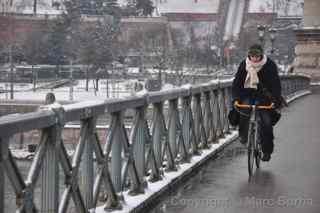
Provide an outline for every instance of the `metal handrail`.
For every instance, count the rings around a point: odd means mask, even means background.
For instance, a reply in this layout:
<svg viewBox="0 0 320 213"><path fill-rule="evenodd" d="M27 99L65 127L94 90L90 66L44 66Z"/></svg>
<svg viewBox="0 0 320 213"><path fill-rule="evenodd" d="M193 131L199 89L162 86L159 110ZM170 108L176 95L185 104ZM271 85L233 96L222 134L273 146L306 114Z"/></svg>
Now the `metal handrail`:
<svg viewBox="0 0 320 213"><path fill-rule="evenodd" d="M4 186L4 173L8 176L16 195L17 202L17 209L28 212L66 212L72 198L77 212L86 212L100 204L103 197L106 210L122 209L121 195L126 191L132 195L143 193L149 182L161 180L165 172L177 170L180 164L189 162L194 155L201 155L201 150L209 148L212 143L217 143L219 138L230 132L227 116L231 101L231 80L196 85L188 88L180 88L166 91L152 92L140 97L131 97L124 99L113 99L105 101L83 102L61 106L57 104L44 106L39 111L30 113L4 116L0 118L0 185ZM26 180L23 178L10 150L10 138L15 134L31 130L40 130L41 134L37 150ZM80 135L76 150L70 160L63 142L62 133L65 124L72 121L80 121ZM286 76L282 77L283 94L289 95L308 87L310 80L307 76ZM105 143L101 143L96 130L97 117L108 113L111 118ZM134 109L135 113L129 134L124 125L124 113L129 109ZM42 185L40 206L36 206L34 200L34 192L38 179ZM65 190L59 197L59 164L65 176ZM0 212L4 212L4 188L0 187ZM151 119L146 117L146 108L152 109L153 114ZM168 104L168 108L164 109L164 104Z"/></svg>

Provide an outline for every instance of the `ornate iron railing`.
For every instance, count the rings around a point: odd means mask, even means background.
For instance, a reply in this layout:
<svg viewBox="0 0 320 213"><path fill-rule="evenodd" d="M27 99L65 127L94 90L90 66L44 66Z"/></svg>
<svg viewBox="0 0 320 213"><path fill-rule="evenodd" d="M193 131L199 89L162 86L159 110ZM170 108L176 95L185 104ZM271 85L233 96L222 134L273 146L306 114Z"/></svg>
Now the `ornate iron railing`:
<svg viewBox="0 0 320 213"><path fill-rule="evenodd" d="M67 212L72 198L76 212L87 212L103 202L106 210L122 209L122 199L121 194L126 190L133 196L144 192L149 182L160 181L165 172L179 170L179 164L188 163L193 155L201 155L201 151L208 148L230 131L227 116L231 99L231 81L226 80L165 91L153 92L140 97L132 97L124 99L114 99L103 102L86 102L62 106L55 104L45 106L39 111L25 114L4 116L0 118L0 212L5 212L5 198L4 185L6 174L15 192L18 212ZM10 150L10 138L15 134L37 129L41 131L40 141L26 179L24 179ZM81 127L78 144L71 159L67 153L62 137L62 132L65 124L74 121L80 121ZM289 95L301 90L308 88L310 79L305 76L282 76L283 94ZM101 142L96 131L96 125L98 117L106 114L110 116L109 128L105 130L107 134L106 142ZM127 110L135 110L133 119L128 121L124 116ZM36 182L40 181L41 194L35 194ZM59 191L59 184L64 181L64 187L63 192ZM35 206L35 196L40 198L40 205ZM61 170L64 174L64 180L58 177ZM125 127L125 123L131 127L129 132ZM153 116L148 116L151 111Z"/></svg>

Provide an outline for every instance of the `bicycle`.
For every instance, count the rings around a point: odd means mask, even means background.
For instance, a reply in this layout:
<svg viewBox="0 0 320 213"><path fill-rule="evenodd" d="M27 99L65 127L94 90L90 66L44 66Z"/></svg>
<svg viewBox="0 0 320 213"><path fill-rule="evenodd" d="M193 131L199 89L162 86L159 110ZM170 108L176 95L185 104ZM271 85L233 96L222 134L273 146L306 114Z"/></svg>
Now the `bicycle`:
<svg viewBox="0 0 320 213"><path fill-rule="evenodd" d="M234 105L236 108L243 109L250 109L251 111L249 117L250 117L249 122L248 134L247 139L248 162L248 168L249 176L252 176L253 172L253 170L254 160L256 163L256 167L260 169L260 163L262 151L260 140L259 129L260 116L257 116L257 110L261 109L262 110L270 110L274 108L274 104L272 103L269 105L257 105L256 102L252 105L245 104L241 104L237 101L235 101Z"/></svg>

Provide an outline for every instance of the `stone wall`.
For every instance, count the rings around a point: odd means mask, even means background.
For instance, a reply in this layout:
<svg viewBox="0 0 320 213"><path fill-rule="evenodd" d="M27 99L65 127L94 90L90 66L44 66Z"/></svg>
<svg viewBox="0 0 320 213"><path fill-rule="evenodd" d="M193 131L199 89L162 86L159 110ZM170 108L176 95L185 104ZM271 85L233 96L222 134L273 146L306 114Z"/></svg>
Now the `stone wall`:
<svg viewBox="0 0 320 213"><path fill-rule="evenodd" d="M295 51L296 56L294 64L295 68L295 72L301 72L309 75L312 77L312 81L320 81L320 42L311 41L311 40L309 41L304 42L298 41L298 42L296 46Z"/></svg>
<svg viewBox="0 0 320 213"><path fill-rule="evenodd" d="M320 0L304 0L304 14L303 21L304 25L302 29L296 30L297 44L295 50L296 57L294 64L296 72L301 72L312 76L312 81L320 81L320 13L319 15L320 7Z"/></svg>
<svg viewBox="0 0 320 213"><path fill-rule="evenodd" d="M318 0L304 0L304 26L308 26L312 27L316 26L320 26L320 12L319 14L320 6L320 1Z"/></svg>

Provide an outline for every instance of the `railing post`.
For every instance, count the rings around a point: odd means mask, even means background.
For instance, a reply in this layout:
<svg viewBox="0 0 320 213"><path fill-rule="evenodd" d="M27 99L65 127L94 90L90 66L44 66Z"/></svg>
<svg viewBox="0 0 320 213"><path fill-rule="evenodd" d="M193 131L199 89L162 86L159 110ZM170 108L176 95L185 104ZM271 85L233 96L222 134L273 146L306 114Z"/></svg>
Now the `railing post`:
<svg viewBox="0 0 320 213"><path fill-rule="evenodd" d="M59 135L59 131L57 126L50 128L49 132L43 134L48 134L48 138L46 155L43 163L41 180L42 184L41 197L41 208L40 212L53 212L51 213L57 212L58 206L59 175L57 149L57 143L59 143L58 138L60 139ZM45 141L40 143L46 143Z"/></svg>
<svg viewBox="0 0 320 213"><path fill-rule="evenodd" d="M145 121L145 107L143 106L144 107L139 107L135 109L135 115L133 125L131 132L130 139L132 141L133 149L133 154L136 165L138 175L141 183L142 183L145 187L147 183L144 178L145 170L145 146L146 142L145 127L144 123Z"/></svg>
<svg viewBox="0 0 320 213"><path fill-rule="evenodd" d="M193 96L194 104L194 108L193 106L194 112L194 124L195 138L198 143L200 143L201 139L200 128L201 123L200 125L201 120L200 122L201 105L201 94L197 94Z"/></svg>
<svg viewBox="0 0 320 213"><path fill-rule="evenodd" d="M220 97L219 92L220 89L213 91L214 97L214 104L213 116L215 116L215 123L214 127L215 129L214 131L215 135L214 139L216 140L220 137L221 137L223 133L222 129L221 120L221 110L220 105L221 105L220 101ZM216 142L218 142L217 140Z"/></svg>
<svg viewBox="0 0 320 213"><path fill-rule="evenodd" d="M116 128L111 131L115 131L114 134L114 140L112 144L111 161L111 175L114 188L116 192L120 192L121 190L121 186L122 180L121 176L122 164L122 156L121 158L122 150L122 145L121 141L122 137L121 133L122 123L122 112L114 112L116 113L112 113L112 119L114 119L116 123Z"/></svg>
<svg viewBox="0 0 320 213"><path fill-rule="evenodd" d="M214 137L212 133L213 131L213 126L212 113L210 101L210 91L204 93L204 124L207 137L209 142L213 142L214 139L212 138Z"/></svg>
<svg viewBox="0 0 320 213"><path fill-rule="evenodd" d="M190 103L190 96L185 96L187 97L183 97L182 104L182 114L183 112L182 121L182 129L185 146L188 153L190 153L190 115L188 111L188 110Z"/></svg>
<svg viewBox="0 0 320 213"><path fill-rule="evenodd" d="M104 182L105 189L104 194L106 201L104 208L107 211L118 210L123 209L119 201L119 198L116 192L109 167L110 162L109 161L110 152L111 152L115 135L116 129L119 128L119 124L117 127L117 118L116 113L111 113L111 120L110 127L108 130L107 135L106 142L102 150L97 133L95 133L95 141L94 145L97 163L97 167L102 168L98 172L95 180L93 194L94 192L94 204L97 205L98 197L102 187L101 186Z"/></svg>
<svg viewBox="0 0 320 213"><path fill-rule="evenodd" d="M200 145L200 148L205 149L209 148L208 143L208 137L206 133L203 116L203 110L201 104L201 93L194 96L194 97L196 104L194 109L195 109L194 123L196 136L196 140L199 141Z"/></svg>
<svg viewBox="0 0 320 213"><path fill-rule="evenodd" d="M177 156L177 117L176 112L177 114L177 106L178 100L176 99L172 99L174 100L169 100L169 104L168 121L169 142L171 149L173 157L176 158Z"/></svg>
<svg viewBox="0 0 320 213"><path fill-rule="evenodd" d="M286 96L290 95L290 89L289 80L287 79L286 78L285 83L286 93L285 91Z"/></svg>
<svg viewBox="0 0 320 213"><path fill-rule="evenodd" d="M59 204L59 160L58 162L59 156L59 148L61 141L61 136L62 130L64 123L64 112L62 107L58 107L54 108L50 108L56 113L57 120L57 124L49 128L43 130L43 134L48 134L47 141L42 141L39 143L47 143L47 147L44 159L41 176L41 185L43 186L41 192L41 206L39 212L48 213L54 213L58 212Z"/></svg>
<svg viewBox="0 0 320 213"><path fill-rule="evenodd" d="M227 113L233 108L232 103L232 89L230 86L228 89L228 109ZM231 126L229 122L228 118L227 116L228 124L229 131L231 130L235 130L236 128L235 126ZM228 117L228 114L227 115Z"/></svg>
<svg viewBox="0 0 320 213"><path fill-rule="evenodd" d="M5 212L4 210L5 192L5 173L4 164L5 156L7 155L8 149L8 138L1 138L0 136L0 212Z"/></svg>
<svg viewBox="0 0 320 213"><path fill-rule="evenodd" d="M281 94L285 97L286 96L285 91L285 87L284 80L281 80Z"/></svg>
<svg viewBox="0 0 320 213"><path fill-rule="evenodd" d="M228 135L230 132L230 128L229 121L227 117L230 105L229 98L229 90L228 88L224 88L223 92L224 108L224 121L225 127L225 131Z"/></svg>
<svg viewBox="0 0 320 213"><path fill-rule="evenodd" d="M219 110L220 126L220 133L219 137L222 138L226 137L225 136L225 107L224 92L224 88L220 88L218 94L219 106Z"/></svg>
<svg viewBox="0 0 320 213"><path fill-rule="evenodd" d="M163 171L162 168L162 139L161 141L162 135L162 129L161 118L160 114L162 113L162 104L161 102L159 103L154 103L153 106L154 111L153 111L152 130L152 148L154 151L155 159L157 168L162 172ZM150 178L152 178L152 181L156 181L162 178L159 176L154 176Z"/></svg>
<svg viewBox="0 0 320 213"><path fill-rule="evenodd" d="M83 120L81 120L81 125L83 126L87 126L87 130L83 130L88 132L86 136L84 147L82 158L82 162L80 165L80 175L79 179L81 191L83 194L83 200L86 207L86 209L90 209L94 207L93 204L93 184L94 180L93 175L94 177L93 170L94 170L93 165L93 146L95 127L95 120L93 117ZM83 124L87 122L87 125Z"/></svg>
<svg viewBox="0 0 320 213"><path fill-rule="evenodd" d="M287 80L288 94L287 92L288 95L292 94L292 84L289 79Z"/></svg>
<svg viewBox="0 0 320 213"><path fill-rule="evenodd" d="M212 124L211 133L212 137L212 141L213 143L217 143L218 136L219 120L220 120L218 114L219 116L219 110L217 94L217 90L213 90L211 96L210 106L211 106Z"/></svg>

